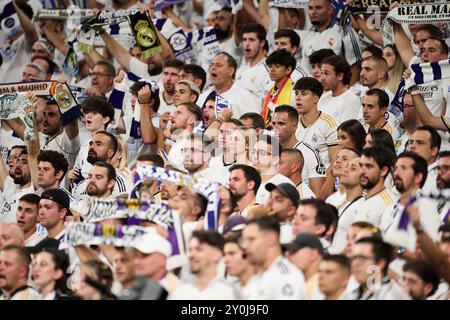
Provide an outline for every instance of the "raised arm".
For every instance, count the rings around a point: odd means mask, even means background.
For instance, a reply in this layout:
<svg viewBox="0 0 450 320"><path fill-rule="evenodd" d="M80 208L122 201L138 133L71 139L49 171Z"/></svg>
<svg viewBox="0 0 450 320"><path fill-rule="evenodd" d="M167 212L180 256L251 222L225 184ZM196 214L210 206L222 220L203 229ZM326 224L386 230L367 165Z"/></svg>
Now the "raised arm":
<svg viewBox="0 0 450 320"><path fill-rule="evenodd" d="M152 101L154 104L154 100L151 96L151 91L148 85L139 90L138 95L138 99L140 103L140 122L141 134L144 144L154 144L157 139L157 134L153 125L151 121L151 118L155 113L152 108Z"/></svg>
<svg viewBox="0 0 450 320"><path fill-rule="evenodd" d="M449 128L445 124L442 118L433 115L428 108L424 101L423 97L419 92L417 94L418 88L415 84L412 88L413 93L411 96L418 115L420 119L423 123L431 126L437 130L449 131Z"/></svg>
<svg viewBox="0 0 450 320"><path fill-rule="evenodd" d="M261 0L260 3L259 11L262 19L262 25L268 30L271 24L271 19L269 13L269 0Z"/></svg>
<svg viewBox="0 0 450 320"><path fill-rule="evenodd" d="M37 40L38 38L38 35L33 23L32 22L28 17L16 3L16 0L13 0L12 2L18 15L19 21L24 32L25 38L30 48Z"/></svg>

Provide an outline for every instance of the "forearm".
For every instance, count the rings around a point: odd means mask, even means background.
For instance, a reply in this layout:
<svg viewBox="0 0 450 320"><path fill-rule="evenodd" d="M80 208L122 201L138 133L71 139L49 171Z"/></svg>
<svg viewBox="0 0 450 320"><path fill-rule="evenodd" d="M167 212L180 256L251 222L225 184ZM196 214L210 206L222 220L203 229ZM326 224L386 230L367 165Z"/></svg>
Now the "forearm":
<svg viewBox="0 0 450 320"><path fill-rule="evenodd" d="M358 16L354 16L354 21L359 29L372 41L376 44L383 46L383 39L380 31L368 27L367 20L365 20Z"/></svg>
<svg viewBox="0 0 450 320"><path fill-rule="evenodd" d="M318 198L322 200L324 200L333 193L336 191L334 190L336 178L331 174L331 170L330 170L328 171L327 172L326 177L319 194L317 194Z"/></svg>
<svg viewBox="0 0 450 320"><path fill-rule="evenodd" d="M32 22L28 17L17 5L15 0L13 0L13 4L17 13L20 23L25 35L25 37L29 46L31 47L38 38L38 35L36 30Z"/></svg>
<svg viewBox="0 0 450 320"><path fill-rule="evenodd" d="M437 269L440 275L446 282L450 284L450 266L444 255L437 245L433 241L425 232L419 232L417 239L418 243L421 250L426 257Z"/></svg>
<svg viewBox="0 0 450 320"><path fill-rule="evenodd" d="M57 49L65 55L69 54L68 53L70 48L68 44L55 33L47 27L43 27L43 31L46 37L54 46Z"/></svg>
<svg viewBox="0 0 450 320"><path fill-rule="evenodd" d="M128 71L130 70L130 63L131 57L132 57L128 51L115 40L112 36L105 32L104 31L101 35L102 39L104 42L108 50L114 57L121 66Z"/></svg>
<svg viewBox="0 0 450 320"><path fill-rule="evenodd" d="M400 49L398 51L405 66L409 66L410 61L414 56L414 52L411 46L410 41L405 32L400 24L394 23L394 35L396 47Z"/></svg>
<svg viewBox="0 0 450 320"><path fill-rule="evenodd" d="M150 104L145 103L147 104L141 104L140 121L141 134L142 138L144 144L153 144L155 143L157 139L157 135L154 127L151 120L150 105Z"/></svg>

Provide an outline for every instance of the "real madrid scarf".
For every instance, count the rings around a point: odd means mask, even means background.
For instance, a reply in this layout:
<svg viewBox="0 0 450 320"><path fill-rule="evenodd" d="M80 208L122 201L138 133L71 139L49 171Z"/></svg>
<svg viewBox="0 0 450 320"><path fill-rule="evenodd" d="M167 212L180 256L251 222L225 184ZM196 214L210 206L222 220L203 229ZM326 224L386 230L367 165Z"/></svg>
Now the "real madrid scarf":
<svg viewBox="0 0 450 320"><path fill-rule="evenodd" d="M24 92L32 92L38 96L52 96L57 103L62 116L62 124L64 126L76 119L80 116L80 111L77 103L69 87L66 83L59 83L55 81L37 81L39 82L17 83L9 83L0 85L0 94Z"/></svg>
<svg viewBox="0 0 450 320"><path fill-rule="evenodd" d="M450 78L450 60L442 60L439 61L428 63L411 64L410 68L411 74L409 78L405 80L405 90L416 84L420 85L429 82L446 78Z"/></svg>
<svg viewBox="0 0 450 320"><path fill-rule="evenodd" d="M441 22L448 22L450 19L450 3L442 2L427 4L414 4L402 5L390 10L380 29L383 37L383 45L394 44L394 31L392 22L401 23L412 23L419 24L424 23L429 24L433 24Z"/></svg>
<svg viewBox="0 0 450 320"><path fill-rule="evenodd" d="M303 8L307 8L309 3L309 0L274 0L270 2L270 6L272 7L287 8L296 8L294 9ZM234 0L230 0L232 1Z"/></svg>
<svg viewBox="0 0 450 320"><path fill-rule="evenodd" d="M137 44L141 50L143 59L145 59L158 54L162 51L162 46L157 34L155 27L147 12L141 13L140 11L132 15L128 16L128 19Z"/></svg>
<svg viewBox="0 0 450 320"><path fill-rule="evenodd" d="M368 12L367 10L371 8L376 7L379 12L388 12L390 6L395 0L354 0L350 9L353 13L364 13ZM397 0L400 4L423 3L430 2L430 0ZM333 0L333 2L337 1L341 1L345 3L345 1L341 0Z"/></svg>
<svg viewBox="0 0 450 320"><path fill-rule="evenodd" d="M160 11L166 7L176 4L187 2L187 0L156 0L155 3L155 11Z"/></svg>
<svg viewBox="0 0 450 320"><path fill-rule="evenodd" d="M271 89L264 100L263 105L262 115L265 122L266 126L270 124L271 122L272 115L276 107L276 106L286 104L290 106L292 97L294 84L293 80L289 77L284 80L284 81L280 88L276 90L275 86Z"/></svg>
<svg viewBox="0 0 450 320"><path fill-rule="evenodd" d="M136 172L139 178L138 182L135 183L134 188L144 179L148 178L160 181L164 181L178 185L190 187L196 192L207 198L208 202L205 214L205 228L211 230L217 230L220 207L219 184L214 182L204 181L195 181L191 176L167 169L154 166L140 166Z"/></svg>
<svg viewBox="0 0 450 320"><path fill-rule="evenodd" d="M20 118L25 126L24 140L26 141L35 139L33 119L34 109L31 102L28 97L27 93L20 92L8 93L0 95L0 119L9 120L7 119Z"/></svg>

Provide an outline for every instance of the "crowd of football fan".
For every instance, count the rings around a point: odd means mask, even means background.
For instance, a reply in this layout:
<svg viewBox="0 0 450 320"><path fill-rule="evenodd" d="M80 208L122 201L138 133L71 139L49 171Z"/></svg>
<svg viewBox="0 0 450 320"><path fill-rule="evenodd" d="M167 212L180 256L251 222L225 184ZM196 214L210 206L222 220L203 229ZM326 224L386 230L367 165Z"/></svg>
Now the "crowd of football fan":
<svg viewBox="0 0 450 320"><path fill-rule="evenodd" d="M395 45L383 45L382 33L368 24L367 16L354 13L345 33L333 5L344 1L311 0L300 8L282 8L267 0L220 1L216 0L180 0L157 11L153 0L66 0L56 1L36 0L7 0L0 5L0 86L37 81L66 82L74 92L82 115L63 125L60 107L54 97L28 94L34 111L35 140L27 138L29 131L21 118L1 117L0 135L0 300L107 299L302 299L329 300L450 299L450 78L445 78L415 85L399 98L396 94L401 81L411 76L410 64L448 61L449 24L394 24ZM173 221L179 224L177 253L167 225L143 219L136 222L148 231L124 247L105 242L62 247L69 225L85 221L93 200L132 199L168 206ZM76 35L63 18L35 19L41 9L66 8L71 5L94 10L138 8L166 26L157 32L163 51L145 59L126 21L97 29L93 52L82 53L73 40ZM219 206L213 227L207 222L211 199L190 185L167 180L145 179L135 188L140 170L146 166L160 167L201 182L218 183ZM218 49L212 56L204 42L191 43L193 54L185 59L178 55L183 42L174 38L168 29L191 35L200 30L214 30ZM130 219L103 219L98 225L114 228L130 223ZM67 57L76 53L76 72L67 68ZM122 92L121 108L116 108L115 92ZM402 102L399 109L391 108L396 101Z"/></svg>

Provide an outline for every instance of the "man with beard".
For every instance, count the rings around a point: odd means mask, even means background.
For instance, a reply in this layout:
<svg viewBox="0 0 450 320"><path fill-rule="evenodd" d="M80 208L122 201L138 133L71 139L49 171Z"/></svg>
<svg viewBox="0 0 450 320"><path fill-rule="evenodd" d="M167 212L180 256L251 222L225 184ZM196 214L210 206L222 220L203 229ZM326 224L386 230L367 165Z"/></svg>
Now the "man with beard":
<svg viewBox="0 0 450 320"><path fill-rule="evenodd" d="M224 185L228 184L228 171L224 168L208 166L211 158L211 154L212 150L210 148L211 142L206 135L198 134L191 134L186 141L184 149L184 167L194 179L206 181L212 181L220 183Z"/></svg>
<svg viewBox="0 0 450 320"><path fill-rule="evenodd" d="M405 207L412 197L418 196L419 200L414 204L418 207L420 216L420 223L424 231L433 239L437 239L439 227L441 223L438 214L433 205L433 201L426 199L421 199L419 189L423 187L427 178L427 163L425 159L416 153L412 152L405 152L400 154L395 165L394 176L394 182L397 189L400 193L400 197L398 201L386 208L382 218L382 222L380 228L385 234L383 238L388 242L398 245L396 234L400 219ZM410 237L414 237L417 235L412 230Z"/></svg>
<svg viewBox="0 0 450 320"><path fill-rule="evenodd" d="M234 16L230 7L224 7L217 12L217 17L216 22L214 26L221 51L224 51L233 56L239 57L241 56L238 52L238 44L237 33L234 29L234 20L236 17Z"/></svg>
<svg viewBox="0 0 450 320"><path fill-rule="evenodd" d="M265 92L270 81L268 74L268 69L266 64L265 64L266 50L264 49L266 41L266 30L262 25L254 23L244 24L241 30L242 36L242 46L244 50L243 55L244 57L239 68L236 73L236 83L253 94L262 103L266 93Z"/></svg>
<svg viewBox="0 0 450 320"><path fill-rule="evenodd" d="M165 62L163 70L162 82L164 90L160 90L160 104L159 111L160 115L161 115L167 112L174 112L175 110L174 100L175 87L177 83L180 79L179 75L180 69L184 63L181 61L176 59L172 59Z"/></svg>
<svg viewBox="0 0 450 320"><path fill-rule="evenodd" d="M381 223L384 210L390 205L394 203L396 197L391 190L386 189L384 182L393 165L393 160L389 152L383 147L374 146L374 147L363 149L362 155L360 160L361 170L360 182L361 186L365 192L365 201L361 204L359 208L355 213L353 222L364 221L372 223L374 226L379 227Z"/></svg>
<svg viewBox="0 0 450 320"><path fill-rule="evenodd" d="M276 299L291 300L304 299L306 290L304 276L288 259L283 256L281 246L279 241L280 231L280 225L276 218L268 216L264 216L249 221L242 234L241 246L249 262L255 266L259 272L252 277L248 283L246 290L248 294L242 298L252 300L272 300Z"/></svg>
<svg viewBox="0 0 450 320"><path fill-rule="evenodd" d="M12 159L13 164L10 168L9 174L7 173L2 160L0 164L0 189L2 192L0 202L0 222L16 222L16 212L19 204L19 200L23 195L35 192L31 179L30 168L28 164L28 154L26 146L21 146L14 149L21 149L20 153Z"/></svg>
<svg viewBox="0 0 450 320"><path fill-rule="evenodd" d="M437 174L436 183L438 190L450 189L450 151L442 151L439 155L437 170ZM442 221L446 223L450 222L450 202L442 200L437 204L437 209Z"/></svg>
<svg viewBox="0 0 450 320"><path fill-rule="evenodd" d="M257 204L256 199L256 194L259 187L261 183L261 177L258 171L253 167L242 164L234 164L229 170L230 174L229 179L229 186L230 190L235 196L237 201L237 205L239 209L239 214L247 218L248 211Z"/></svg>
<svg viewBox="0 0 450 320"><path fill-rule="evenodd" d="M192 236L189 243L189 251L188 256L191 273L195 276L195 283L186 283L179 286L173 294L169 295L169 300L237 300L239 296L235 288L218 276L217 267L223 256L224 239L219 233L211 231L195 231Z"/></svg>
<svg viewBox="0 0 450 320"><path fill-rule="evenodd" d="M118 142L115 136L108 132L104 131L98 131L91 140L87 160L89 163L94 164L99 161L111 164L114 156L118 148ZM115 196L121 194L128 193L131 187L125 178L120 173L116 173L115 180L117 182L113 185L114 189L112 194ZM90 179L85 179L72 190L74 197L79 201L82 196L86 194L88 181ZM73 180L73 176L69 177Z"/></svg>
<svg viewBox="0 0 450 320"><path fill-rule="evenodd" d="M108 163L101 161L97 161L92 166L89 174L87 179L87 183L86 192L88 196L101 199L107 199L111 198L116 181L116 172L114 168Z"/></svg>
<svg viewBox="0 0 450 320"><path fill-rule="evenodd" d="M440 278L434 266L429 261L425 260L413 260L407 262L403 267L404 274L401 279L401 284L404 290L411 296L413 300L425 300L434 294L438 288L440 282Z"/></svg>
<svg viewBox="0 0 450 320"><path fill-rule="evenodd" d="M70 168L73 167L76 157L80 149L80 143L78 123L78 118L76 118L65 126L62 126L62 116L57 103L54 99L47 100L43 115L43 123L42 132L39 132L39 141L40 149L45 150L53 150L63 154L68 161ZM25 133L25 126L21 119L16 118L16 119L7 120L8 125L12 128L19 138L24 139Z"/></svg>

